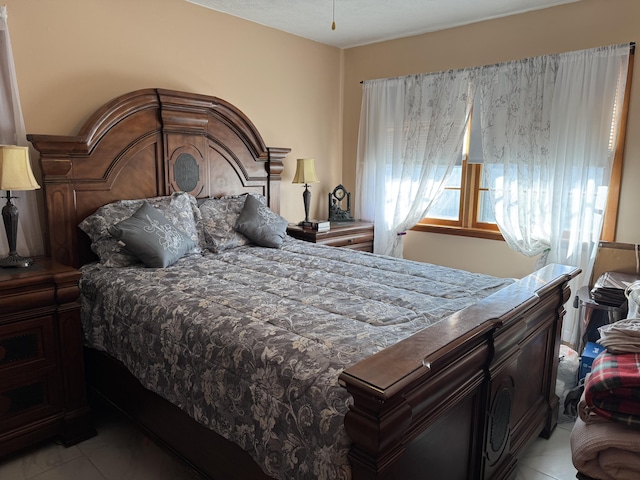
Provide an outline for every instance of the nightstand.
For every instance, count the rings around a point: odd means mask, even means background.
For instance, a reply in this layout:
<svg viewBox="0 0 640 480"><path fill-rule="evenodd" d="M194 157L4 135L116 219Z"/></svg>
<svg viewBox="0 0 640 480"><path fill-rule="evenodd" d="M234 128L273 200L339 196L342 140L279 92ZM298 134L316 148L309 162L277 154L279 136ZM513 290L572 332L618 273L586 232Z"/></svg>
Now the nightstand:
<svg viewBox="0 0 640 480"><path fill-rule="evenodd" d="M374 228L373 223L361 221L332 223L329 231L325 232L320 232L293 224L288 226L287 230L287 234L295 238L309 242L369 252L373 252Z"/></svg>
<svg viewBox="0 0 640 480"><path fill-rule="evenodd" d="M26 268L0 269L0 457L45 440L58 438L66 447L95 435L87 402L84 375L82 329L80 319L79 291L78 282L81 275L79 271L44 258L36 258L33 265Z"/></svg>

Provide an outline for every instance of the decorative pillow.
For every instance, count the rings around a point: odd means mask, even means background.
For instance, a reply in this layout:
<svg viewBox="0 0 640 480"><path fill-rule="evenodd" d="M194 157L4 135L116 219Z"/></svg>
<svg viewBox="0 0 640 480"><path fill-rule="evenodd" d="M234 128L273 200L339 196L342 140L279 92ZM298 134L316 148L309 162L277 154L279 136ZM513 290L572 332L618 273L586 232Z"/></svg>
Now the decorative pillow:
<svg viewBox="0 0 640 480"><path fill-rule="evenodd" d="M235 225L245 203L245 199L250 196L256 199L262 204L266 204L266 200L264 196L256 194L244 194L244 195L205 199L200 205L200 210L202 218L202 228L204 241L203 248L209 249L215 253L219 253L225 250L245 245L249 245L251 241L241 233L235 230Z"/></svg>
<svg viewBox="0 0 640 480"><path fill-rule="evenodd" d="M125 250L109 232L109 228L117 223L130 217L145 201L158 208L168 220L194 240L195 245L189 253L201 253L198 244L199 237L197 225L201 218L196 199L189 194L180 192L169 196L157 197L135 200L121 200L102 206L93 214L84 219L78 226L91 238L91 248L98 256L102 264L108 267L124 267L139 263L139 259Z"/></svg>
<svg viewBox="0 0 640 480"><path fill-rule="evenodd" d="M147 266L157 268L166 267L174 263L195 246L195 242L170 222L162 213L145 201L142 206L129 218L120 222L108 229L111 235L123 243L126 249L137 257Z"/></svg>
<svg viewBox="0 0 640 480"><path fill-rule="evenodd" d="M280 248L286 236L287 220L269 209L252 196L248 196L236 224L236 229L258 245L273 248Z"/></svg>

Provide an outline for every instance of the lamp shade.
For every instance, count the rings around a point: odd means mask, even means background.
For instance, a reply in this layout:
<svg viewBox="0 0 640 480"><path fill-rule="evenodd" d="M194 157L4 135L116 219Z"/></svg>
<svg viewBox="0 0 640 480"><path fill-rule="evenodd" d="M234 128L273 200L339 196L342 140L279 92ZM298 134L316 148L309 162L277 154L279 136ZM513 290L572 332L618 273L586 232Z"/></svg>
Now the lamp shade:
<svg viewBox="0 0 640 480"><path fill-rule="evenodd" d="M5 145L0 145L0 190L12 191L29 190L34 190L40 188L33 174L29 159L29 147Z"/></svg>
<svg viewBox="0 0 640 480"><path fill-rule="evenodd" d="M297 159L297 167L292 183L299 183L303 184L314 183L320 182L315 172L314 159L307 159Z"/></svg>

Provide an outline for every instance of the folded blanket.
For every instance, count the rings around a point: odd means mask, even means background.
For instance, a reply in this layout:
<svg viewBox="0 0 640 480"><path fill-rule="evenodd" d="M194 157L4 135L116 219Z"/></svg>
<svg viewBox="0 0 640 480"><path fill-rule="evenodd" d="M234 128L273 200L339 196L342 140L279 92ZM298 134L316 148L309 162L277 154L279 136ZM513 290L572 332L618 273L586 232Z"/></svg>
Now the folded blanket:
<svg viewBox="0 0 640 480"><path fill-rule="evenodd" d="M628 318L614 323L605 325L598 328L600 336L598 343L606 348L609 353L640 353L640 319L635 319Z"/></svg>
<svg viewBox="0 0 640 480"><path fill-rule="evenodd" d="M593 363L591 373L585 384L585 400L587 405L591 410L604 418L631 426L640 427L640 354L627 353L615 355L605 351L596 358Z"/></svg>
<svg viewBox="0 0 640 480"><path fill-rule="evenodd" d="M581 418L577 418L570 438L573 464L580 473L599 480L636 480L640 478L640 431L622 425L605 421L586 425Z"/></svg>
<svg viewBox="0 0 640 480"><path fill-rule="evenodd" d="M583 391L578 404L577 408L577 412L580 419L586 424L596 423L601 422L608 422L611 421L602 416L596 413L593 408L588 405L585 399L585 391Z"/></svg>

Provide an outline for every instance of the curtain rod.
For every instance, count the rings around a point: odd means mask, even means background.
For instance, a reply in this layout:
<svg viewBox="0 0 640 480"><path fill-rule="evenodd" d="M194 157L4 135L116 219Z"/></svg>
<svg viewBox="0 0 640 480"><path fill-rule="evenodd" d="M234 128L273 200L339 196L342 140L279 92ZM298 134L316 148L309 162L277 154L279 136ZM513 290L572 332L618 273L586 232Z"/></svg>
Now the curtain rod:
<svg viewBox="0 0 640 480"><path fill-rule="evenodd" d="M630 42L629 44L630 50L630 54L633 55L635 54L635 49L636 43L634 42ZM364 82L364 80L362 80L358 83L363 84ZM476 68L474 67L468 67L471 68ZM594 47L597 48L599 47ZM399 76L398 78L400 78Z"/></svg>

